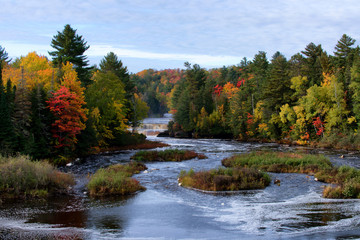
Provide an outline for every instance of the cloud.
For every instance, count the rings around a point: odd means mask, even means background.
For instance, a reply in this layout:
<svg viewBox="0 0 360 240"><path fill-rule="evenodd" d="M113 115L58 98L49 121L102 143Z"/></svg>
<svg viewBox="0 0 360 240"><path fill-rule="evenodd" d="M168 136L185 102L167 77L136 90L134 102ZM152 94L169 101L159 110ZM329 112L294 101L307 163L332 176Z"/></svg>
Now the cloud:
<svg viewBox="0 0 360 240"><path fill-rule="evenodd" d="M243 57L252 58L259 50L267 52L269 56L278 50L288 57L304 49L308 43L322 44L323 48L331 54L338 39L345 33L356 39L360 38L356 23L360 21L360 1L354 0L336 0L332 1L324 0L261 0L253 1L213 0L195 0L191 1L183 0L174 1L162 0L106 0L102 1L92 0L60 0L48 1L28 0L0 1L2 2L0 10L0 29L2 40L11 41L26 44L50 44L52 36L63 29L64 25L68 23L81 34L91 47L89 51L98 56L107 54L108 50L116 52L120 56L126 56L139 59L157 59L165 64L167 59L175 59L179 61L190 61L205 65L218 63L231 64L238 62Z"/></svg>
<svg viewBox="0 0 360 240"><path fill-rule="evenodd" d="M145 51L134 49L118 48L107 45L92 45L90 49L87 51L87 55L91 57L95 57L104 56L110 52L114 52L120 58L135 58L153 60L155 60L184 61L182 62L188 61L191 63L198 64L206 66L219 66L232 64L239 63L241 58L237 56L223 55L216 55L194 54L168 53L160 53Z"/></svg>

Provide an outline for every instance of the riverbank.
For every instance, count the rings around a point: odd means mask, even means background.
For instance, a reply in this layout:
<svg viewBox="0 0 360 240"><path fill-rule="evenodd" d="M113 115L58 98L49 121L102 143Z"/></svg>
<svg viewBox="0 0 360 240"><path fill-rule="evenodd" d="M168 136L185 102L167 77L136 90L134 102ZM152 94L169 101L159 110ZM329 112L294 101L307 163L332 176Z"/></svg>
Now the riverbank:
<svg viewBox="0 0 360 240"><path fill-rule="evenodd" d="M169 131L164 131L156 136L162 138L170 137L186 139L211 139L234 140L244 143L273 143L282 144L290 146L302 146L321 149L329 149L351 151L360 151L360 135L356 139L352 136L348 136L344 134L334 134L330 136L327 136L322 139L314 141L296 141L288 139L273 140L264 138L257 138L237 139L228 136L222 137L200 137L193 134L184 132L182 131L170 133Z"/></svg>
<svg viewBox="0 0 360 240"><path fill-rule="evenodd" d="M300 239L304 238L321 239L324 235L328 239L344 238L360 234L357 224L360 220L359 201L350 199L345 200L327 199L321 196L325 183L314 181L314 177L302 174L286 173L271 173L270 177L281 180L281 185L271 184L263 190L249 190L228 194L208 194L179 187L177 179L181 170L207 171L221 166L221 160L236 154L241 154L258 150L283 151L310 151L314 153L318 151L275 144L245 143L213 139L182 139L149 137L149 140L162 141L172 148L195 151L206 155L207 159L196 159L180 162L147 162L148 171L132 176L148 189L126 197L121 196L102 198L90 198L86 186L88 180L87 173L94 174L99 168L117 164L126 164L138 150L127 150L114 153L94 155L85 161L79 161L63 169L74 174L77 178L74 195L55 198L50 201L12 201L0 205L0 221L5 224L0 226L0 238L9 233L16 237L17 232L26 232L28 239L40 238L57 239L66 234L74 239L84 232L83 239L100 239L105 237L109 239L160 238L172 239L176 238L205 239L235 239L239 238L250 239ZM358 155L348 155L343 159L339 158L339 152L324 151L331 160L344 164L358 166L360 159Z"/></svg>

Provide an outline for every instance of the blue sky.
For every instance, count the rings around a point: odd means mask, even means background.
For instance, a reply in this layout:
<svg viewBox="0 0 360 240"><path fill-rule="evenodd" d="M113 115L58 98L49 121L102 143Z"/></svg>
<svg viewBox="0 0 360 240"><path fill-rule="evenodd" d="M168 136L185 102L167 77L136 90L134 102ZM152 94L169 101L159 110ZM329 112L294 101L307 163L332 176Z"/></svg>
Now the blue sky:
<svg viewBox="0 0 360 240"><path fill-rule="evenodd" d="M50 44L52 37L63 30L65 24L70 24L90 44L90 49L85 53L92 64L97 64L110 51L114 51L132 73L149 68L159 69L174 68L183 68L184 62L196 63L205 68L219 67L239 64L242 58L246 57L251 60L258 51L266 51L269 59L278 50L288 58L302 50L311 42L321 45L331 55L336 44L344 32L356 40L360 39L360 1L356 0L247 0L173 0L101 0L0 0L0 45L5 48L9 55L13 58L35 51L39 54L48 56L48 51L52 51Z"/></svg>

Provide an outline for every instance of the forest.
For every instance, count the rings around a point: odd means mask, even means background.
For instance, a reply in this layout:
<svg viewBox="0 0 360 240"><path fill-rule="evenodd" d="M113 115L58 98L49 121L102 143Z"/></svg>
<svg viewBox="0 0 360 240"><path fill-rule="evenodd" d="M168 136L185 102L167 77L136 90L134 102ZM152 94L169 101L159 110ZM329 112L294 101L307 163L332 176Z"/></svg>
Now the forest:
<svg viewBox="0 0 360 240"><path fill-rule="evenodd" d="M269 60L265 51L259 51L252 60L243 58L239 64L220 68L205 69L196 64L185 63L185 69L171 69L161 70L147 69L135 74L130 73L115 53L109 52L98 65L90 66L85 52L91 46L69 25L65 25L62 31L58 31L51 41L51 46L54 50L49 53L51 60L34 52L29 53L13 60L9 58L5 48L0 47L0 155L11 155L18 153L28 155L33 159L51 159L57 164L65 163L68 158L95 153L110 147L142 142L146 137L131 131L141 125L141 120L150 115L162 115L169 112L173 114L173 120L169 124L169 135L177 137L212 138L231 138L244 141L275 141L305 145L309 144L326 147L334 147L352 149L359 149L360 141L358 134L360 119L360 47L355 45L355 40L345 34L339 39L332 56L323 50L321 45L309 43L304 50L288 59L278 51Z"/></svg>
<svg viewBox="0 0 360 240"><path fill-rule="evenodd" d="M166 70L162 71L146 70L131 76L139 89L148 94L144 99L151 109L161 111L168 110L174 114L174 121L169 124L170 135L183 137L222 138L233 138L245 141L277 141L286 143L350 149L359 149L360 139L358 134L360 119L360 51L359 46L355 46L355 40L345 33L336 44L333 55L326 53L320 44L309 43L304 50L287 59L282 53L276 52L269 60L265 51L259 51L251 61L243 57L239 65L207 70L196 64L185 63L186 70Z"/></svg>
<svg viewBox="0 0 360 240"><path fill-rule="evenodd" d="M68 159L93 153L97 153L102 149L113 146L120 146L128 144L134 144L144 141L145 136L129 132L128 128L136 128L142 119L147 116L148 108L145 102L141 100L140 94L131 80L127 69L114 53L110 52L101 61L98 67L89 65L85 52L90 46L70 25L65 25L64 29L53 37L51 44L54 51L49 52L52 60L33 52L12 61L4 48L0 47L1 72L0 81L0 155L6 155L21 154L28 155L33 159L50 159L56 164L64 164Z"/></svg>

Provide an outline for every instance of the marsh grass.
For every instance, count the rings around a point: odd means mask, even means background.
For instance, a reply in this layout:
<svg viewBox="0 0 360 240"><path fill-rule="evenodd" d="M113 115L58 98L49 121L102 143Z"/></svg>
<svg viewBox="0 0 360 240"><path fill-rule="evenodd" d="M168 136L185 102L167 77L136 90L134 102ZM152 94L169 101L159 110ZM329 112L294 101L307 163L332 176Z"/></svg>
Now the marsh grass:
<svg viewBox="0 0 360 240"><path fill-rule="evenodd" d="M137 162L130 162L129 164L121 165L123 164L118 164L97 170L95 174L91 176L90 180L87 187L91 196L96 197L102 196L121 195L126 195L134 193L140 190L146 190L136 179L130 177L133 175L148 168L144 164Z"/></svg>
<svg viewBox="0 0 360 240"><path fill-rule="evenodd" d="M174 149L166 149L168 150L160 151L140 151L135 154L135 155L131 157L136 161L147 162L152 162L157 161L162 162L171 161L178 162L180 161L192 159L198 157L196 158L202 159L206 158L203 154L198 154L193 151Z"/></svg>
<svg viewBox="0 0 360 240"><path fill-rule="evenodd" d="M4 198L42 197L41 198L60 193L66 192L69 187L74 184L74 180L73 176L56 170L52 165L44 161L32 161L26 156L19 155L15 157L4 157L0 156L0 195Z"/></svg>
<svg viewBox="0 0 360 240"><path fill-rule="evenodd" d="M223 160L222 164L227 167L251 167L269 172L284 173L304 173L314 175L319 181L333 184L326 187L323 192L323 196L326 198L360 198L360 170L352 167L346 166L337 167L333 166L329 159L322 155L300 154L295 153L273 152L253 152L253 153L238 155Z"/></svg>
<svg viewBox="0 0 360 240"><path fill-rule="evenodd" d="M220 168L207 171L194 172L192 169L188 172L182 171L179 176L179 182L182 186L187 187L199 189L207 191L234 191L243 190L262 189L270 184L270 177L268 174L253 168Z"/></svg>

